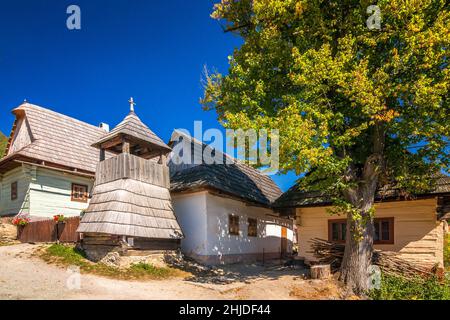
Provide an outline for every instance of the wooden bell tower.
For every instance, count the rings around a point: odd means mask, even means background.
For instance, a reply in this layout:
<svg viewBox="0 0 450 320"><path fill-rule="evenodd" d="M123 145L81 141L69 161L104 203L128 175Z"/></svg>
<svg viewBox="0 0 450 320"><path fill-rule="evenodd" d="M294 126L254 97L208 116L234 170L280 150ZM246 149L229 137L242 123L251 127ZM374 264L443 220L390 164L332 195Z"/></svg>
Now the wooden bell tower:
<svg viewBox="0 0 450 320"><path fill-rule="evenodd" d="M178 248L183 234L174 214L169 190L170 186L169 169L166 164L166 156L172 150L162 140L141 121L134 111L134 100L130 98L130 111L123 121L93 145L100 149L100 161L97 168L92 198L83 218L77 231L83 234L82 247L95 260L101 259L103 255L112 250L123 253L129 249L138 250L174 250Z"/></svg>

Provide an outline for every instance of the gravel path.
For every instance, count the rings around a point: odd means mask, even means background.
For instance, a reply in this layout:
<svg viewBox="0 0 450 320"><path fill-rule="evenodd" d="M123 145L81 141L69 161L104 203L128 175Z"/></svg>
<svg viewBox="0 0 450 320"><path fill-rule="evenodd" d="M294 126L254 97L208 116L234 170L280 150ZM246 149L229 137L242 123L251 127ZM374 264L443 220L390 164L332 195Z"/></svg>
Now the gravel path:
<svg viewBox="0 0 450 320"><path fill-rule="evenodd" d="M80 288L71 290L67 286L68 279L75 280L73 273L63 268L48 264L31 255L38 246L27 244L0 247L0 299L133 299L187 299L191 300L208 299L281 299L336 298L337 293L333 291L328 283L301 280L298 276L298 272L284 272L270 271L245 281L236 281L227 285L191 282L180 279L145 281L127 281L110 279L91 275L81 274L80 279ZM318 298L317 293L323 293ZM73 283L69 280L69 284Z"/></svg>

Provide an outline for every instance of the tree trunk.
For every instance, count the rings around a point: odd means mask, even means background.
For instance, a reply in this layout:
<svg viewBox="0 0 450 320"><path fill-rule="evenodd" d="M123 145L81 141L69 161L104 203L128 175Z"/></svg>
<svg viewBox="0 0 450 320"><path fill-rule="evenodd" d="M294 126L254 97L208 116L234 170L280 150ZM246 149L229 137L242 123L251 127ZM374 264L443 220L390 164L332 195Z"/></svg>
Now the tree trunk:
<svg viewBox="0 0 450 320"><path fill-rule="evenodd" d="M348 288L352 289L356 294L360 294L366 292L370 289L369 285L370 275L369 273L370 269L373 250L373 222L368 215L371 214L367 211L361 210L361 213L367 222L354 221L350 213L347 218L347 231L346 244L341 269L340 280L346 284ZM362 239L355 239L353 230L359 227L362 228Z"/></svg>
<svg viewBox="0 0 450 320"><path fill-rule="evenodd" d="M373 241L374 229L372 212L378 185L379 174L384 170L384 161L385 133L384 124L378 123L374 126L373 139L373 153L366 159L362 172L351 166L348 169L346 178L348 182L356 182L356 187L351 187L343 192L344 198L355 208L359 211L360 219L353 219L352 214L348 212L347 221L347 229L346 244L341 269L340 279L351 289L357 294L365 294L370 288L370 279L371 263L373 251ZM354 234L357 229L361 230L361 238L355 238Z"/></svg>
<svg viewBox="0 0 450 320"><path fill-rule="evenodd" d="M366 292L370 289L370 271L373 249L373 239L374 229L372 211L377 185L377 177L373 176L369 179L364 179L356 189L351 189L344 192L344 196L360 213L362 219L354 219L351 213L347 214L346 243L341 269L340 280L342 281L357 294L362 294ZM357 229L361 231L360 238L354 236L358 233Z"/></svg>
<svg viewBox="0 0 450 320"><path fill-rule="evenodd" d="M331 267L328 263L328 265L315 265L311 266L310 271L311 275L311 279L327 279L331 278Z"/></svg>

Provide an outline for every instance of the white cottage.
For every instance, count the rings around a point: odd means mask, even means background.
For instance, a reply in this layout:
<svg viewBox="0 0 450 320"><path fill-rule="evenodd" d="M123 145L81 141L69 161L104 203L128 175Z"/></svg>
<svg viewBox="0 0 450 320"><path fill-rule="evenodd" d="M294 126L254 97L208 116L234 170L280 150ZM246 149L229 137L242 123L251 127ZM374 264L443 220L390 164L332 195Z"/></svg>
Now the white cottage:
<svg viewBox="0 0 450 320"><path fill-rule="evenodd" d="M171 184L170 191L176 217L185 236L181 244L184 253L200 261L210 264L245 261L266 260L280 257L291 253L293 237L293 220L279 217L270 207L273 202L282 193L272 180L258 171L233 159L233 164L225 165L182 165L176 166L170 160ZM20 214L30 216L33 220L48 219L57 214L68 216L79 216L82 211L88 208L94 182L96 168L100 158L100 151L92 145L104 138L109 126L103 124L97 127L36 105L25 103L12 111L16 117L9 140L5 156L0 161L0 216L14 216ZM104 160L112 157L115 152L105 151ZM195 143L186 137L183 143ZM173 138L177 138L179 134L175 132Z"/></svg>
<svg viewBox="0 0 450 320"><path fill-rule="evenodd" d="M94 173L98 160L98 150L90 146L107 132L103 129L35 105L24 103L12 111L16 118L9 139L5 155L0 161L0 216L11 216L19 214L30 215L34 220L50 218L54 215L77 216L82 210L87 208L89 197L94 179Z"/></svg>
<svg viewBox="0 0 450 320"><path fill-rule="evenodd" d="M173 146L182 143L184 147L175 149L184 151L189 150L191 154L191 160L187 164L179 159L183 155L172 153L169 164L171 175L171 193L177 218L186 237L180 242L183 253L197 260L207 264L215 264L239 262L260 261L280 258L290 254L294 237L292 220L279 217L271 208L271 204L281 195L281 191L271 178L217 150L211 152L219 153L221 157L230 159L230 164L211 164L193 164L194 156L201 160L201 155L195 154L196 151L202 152L207 146L185 134L175 131L172 136Z"/></svg>

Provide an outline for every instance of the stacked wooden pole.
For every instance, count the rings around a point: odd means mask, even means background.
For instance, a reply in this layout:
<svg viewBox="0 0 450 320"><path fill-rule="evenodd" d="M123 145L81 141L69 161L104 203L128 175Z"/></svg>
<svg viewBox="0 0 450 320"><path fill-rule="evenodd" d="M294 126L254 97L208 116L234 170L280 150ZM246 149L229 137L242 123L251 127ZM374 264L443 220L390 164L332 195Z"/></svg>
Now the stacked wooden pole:
<svg viewBox="0 0 450 320"><path fill-rule="evenodd" d="M379 266L382 271L386 274L397 276L409 279L417 277L425 277L433 275L433 269L429 266L412 263L401 258L397 253L377 250L374 250L372 261L373 264ZM338 271L341 265L344 254L345 246L344 244L336 243L332 243L322 239L315 238L310 241L312 250L311 253L319 260L320 264L329 264L334 272Z"/></svg>

